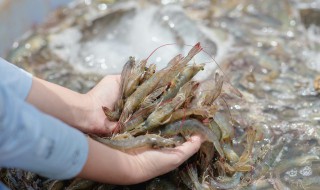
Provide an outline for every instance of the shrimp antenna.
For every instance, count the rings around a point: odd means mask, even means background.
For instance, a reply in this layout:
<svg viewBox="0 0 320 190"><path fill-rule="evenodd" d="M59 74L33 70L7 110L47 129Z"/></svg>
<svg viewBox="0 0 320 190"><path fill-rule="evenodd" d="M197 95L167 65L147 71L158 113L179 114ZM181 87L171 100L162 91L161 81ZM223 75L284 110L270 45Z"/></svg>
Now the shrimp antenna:
<svg viewBox="0 0 320 190"><path fill-rule="evenodd" d="M166 46L172 45L176 45L178 43L167 43L169 44L164 44L160 46L153 50L149 56L148 56L146 60L147 60L159 49Z"/></svg>
<svg viewBox="0 0 320 190"><path fill-rule="evenodd" d="M226 105L228 112L231 118L231 121L233 122L234 121L228 104L222 95L221 97L220 95L220 97ZM234 123L232 123L232 124L233 124Z"/></svg>

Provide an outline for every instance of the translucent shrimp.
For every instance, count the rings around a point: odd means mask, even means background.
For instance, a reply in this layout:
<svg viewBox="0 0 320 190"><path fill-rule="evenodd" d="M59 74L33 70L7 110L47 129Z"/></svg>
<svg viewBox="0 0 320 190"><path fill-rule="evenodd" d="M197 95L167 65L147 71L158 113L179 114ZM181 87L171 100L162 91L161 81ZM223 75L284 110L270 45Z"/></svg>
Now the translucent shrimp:
<svg viewBox="0 0 320 190"><path fill-rule="evenodd" d="M197 84L197 83L193 81L190 81L184 85L180 90L176 97L172 99L172 101L165 103L159 105L155 110L155 111L150 114L145 122L141 125L135 128L134 130L130 131L130 133L135 135L135 134L151 130L170 121L170 118L173 112L174 111L180 107L185 101Z"/></svg>
<svg viewBox="0 0 320 190"><path fill-rule="evenodd" d="M137 88L139 84L143 78L145 69L147 62L147 60L141 60L139 64L135 65L131 70L131 72L128 78L128 81L126 86L125 87L124 91L124 95L126 98L130 96Z"/></svg>
<svg viewBox="0 0 320 190"><path fill-rule="evenodd" d="M193 65L185 67L177 77L175 77L173 81L171 81L169 88L164 94L162 98L163 100L164 101L165 101L172 98L177 94L179 90L184 84L192 79L199 71L204 69L204 65L202 64L198 65Z"/></svg>
<svg viewBox="0 0 320 190"><path fill-rule="evenodd" d="M172 123L167 125L162 129L161 130L161 135L165 137L168 137L180 134L186 137L193 134L197 134L197 133L202 135L206 141L213 143L213 144L215 148L218 152L221 157L224 158L224 154L220 143L216 135L207 127L202 123L199 121L195 119L186 119L188 120L183 120Z"/></svg>
<svg viewBox="0 0 320 190"><path fill-rule="evenodd" d="M164 147L174 147L178 145L178 143L177 143L171 139L167 139L155 134L148 134L144 135L140 135L142 136L128 138L121 140L113 140L106 138L97 137L93 137L93 139L112 148L120 150L125 150L137 148L142 147L161 148Z"/></svg>
<svg viewBox="0 0 320 190"><path fill-rule="evenodd" d="M133 68L135 65L135 58L133 57L129 57L129 59L124 66L121 74L120 91L120 96L116 103L114 107L114 111L112 111L108 108L104 106L102 108L105 114L110 121L117 121L119 118L121 114L123 108L125 96L125 91L128 87L129 77Z"/></svg>
<svg viewBox="0 0 320 190"><path fill-rule="evenodd" d="M190 108L184 108L175 110L172 114L169 123L182 119L188 118L191 116L199 117L199 118L203 119L215 117L214 116L217 110L217 107L215 105L208 107Z"/></svg>

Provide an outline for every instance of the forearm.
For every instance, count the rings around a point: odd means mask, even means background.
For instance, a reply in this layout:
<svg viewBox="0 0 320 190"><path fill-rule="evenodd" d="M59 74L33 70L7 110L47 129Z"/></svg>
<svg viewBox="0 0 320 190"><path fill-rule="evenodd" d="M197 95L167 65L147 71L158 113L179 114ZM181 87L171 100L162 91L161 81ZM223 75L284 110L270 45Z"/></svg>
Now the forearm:
<svg viewBox="0 0 320 190"><path fill-rule="evenodd" d="M167 156L170 158L163 157L162 159L167 161L158 164L159 167L150 167L148 161L157 159L157 150L141 150L140 154L153 154L150 160L139 159L139 155L136 154L134 149L132 152L124 152L111 148L89 138L89 152L87 161L79 175L79 177L101 182L105 183L123 185L127 185L139 183L168 172L172 169L175 169L170 167L174 164L167 163L171 161L170 156Z"/></svg>
<svg viewBox="0 0 320 190"><path fill-rule="evenodd" d="M80 172L86 161L88 153L88 142L86 137L80 131L68 126L64 123L49 115L45 114L18 97L15 93L6 88L3 88L0 84L0 160L0 167L6 167L19 168L37 173L47 177L59 179L65 179L72 178Z"/></svg>
<svg viewBox="0 0 320 190"><path fill-rule="evenodd" d="M92 107L89 102L90 101L87 96L76 92L55 84L51 83L35 77L33 77L32 81L32 85L29 93L27 97L26 101L32 104L42 111L59 119L72 126L85 130L85 126L88 126L88 114L93 110L90 110Z"/></svg>
<svg viewBox="0 0 320 190"><path fill-rule="evenodd" d="M123 185L136 183L132 178L132 174L129 172L134 172L130 166L131 160L129 159L129 155L123 152L111 148L89 138L89 152L87 161L79 175L79 177L105 183L114 184L123 184Z"/></svg>

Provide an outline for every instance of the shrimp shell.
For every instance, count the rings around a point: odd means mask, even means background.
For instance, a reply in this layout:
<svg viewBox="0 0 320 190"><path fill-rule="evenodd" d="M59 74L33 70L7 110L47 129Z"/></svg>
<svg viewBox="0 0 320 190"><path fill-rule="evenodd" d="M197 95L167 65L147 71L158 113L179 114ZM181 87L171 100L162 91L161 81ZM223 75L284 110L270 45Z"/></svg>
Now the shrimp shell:
<svg viewBox="0 0 320 190"><path fill-rule="evenodd" d="M125 150L137 148L142 147L161 148L162 147L173 147L177 145L177 143L171 139L167 139L158 135L152 134L145 134L147 135L143 135L136 137L120 140L112 140L105 138L97 137L93 137L93 139L112 148L124 151Z"/></svg>
<svg viewBox="0 0 320 190"><path fill-rule="evenodd" d="M173 136L177 134L180 134L184 136L184 137L197 133L202 135L206 141L213 143L216 149L221 157L224 158L224 154L220 143L216 135L207 127L202 123L199 121L195 119L186 119L188 120L183 120L172 123L167 125L162 129L161 128L161 133L164 137L168 137Z"/></svg>
<svg viewBox="0 0 320 190"><path fill-rule="evenodd" d="M135 134L154 129L154 128L164 124L170 121L171 114L183 104L187 98L191 93L192 89L198 84L194 81L190 81L184 85L180 90L176 97L172 99L169 103L164 103L162 106L161 104L157 107L155 111L150 114L145 122L141 125L130 132L130 133L135 135Z"/></svg>

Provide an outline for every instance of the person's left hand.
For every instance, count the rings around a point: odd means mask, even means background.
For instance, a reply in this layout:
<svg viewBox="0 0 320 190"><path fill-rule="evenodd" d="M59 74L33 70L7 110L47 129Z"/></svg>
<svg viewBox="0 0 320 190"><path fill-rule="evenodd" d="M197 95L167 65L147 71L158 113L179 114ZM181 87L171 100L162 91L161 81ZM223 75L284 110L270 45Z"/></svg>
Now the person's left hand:
<svg viewBox="0 0 320 190"><path fill-rule="evenodd" d="M102 106L105 106L112 110L113 110L115 102L119 99L120 83L120 75L108 75L101 80L94 88L85 95L89 99L90 105L91 110L88 117L88 124L87 128L82 131L93 133L102 133L109 134L113 131L116 126L116 122L112 122L108 120L102 109Z"/></svg>

